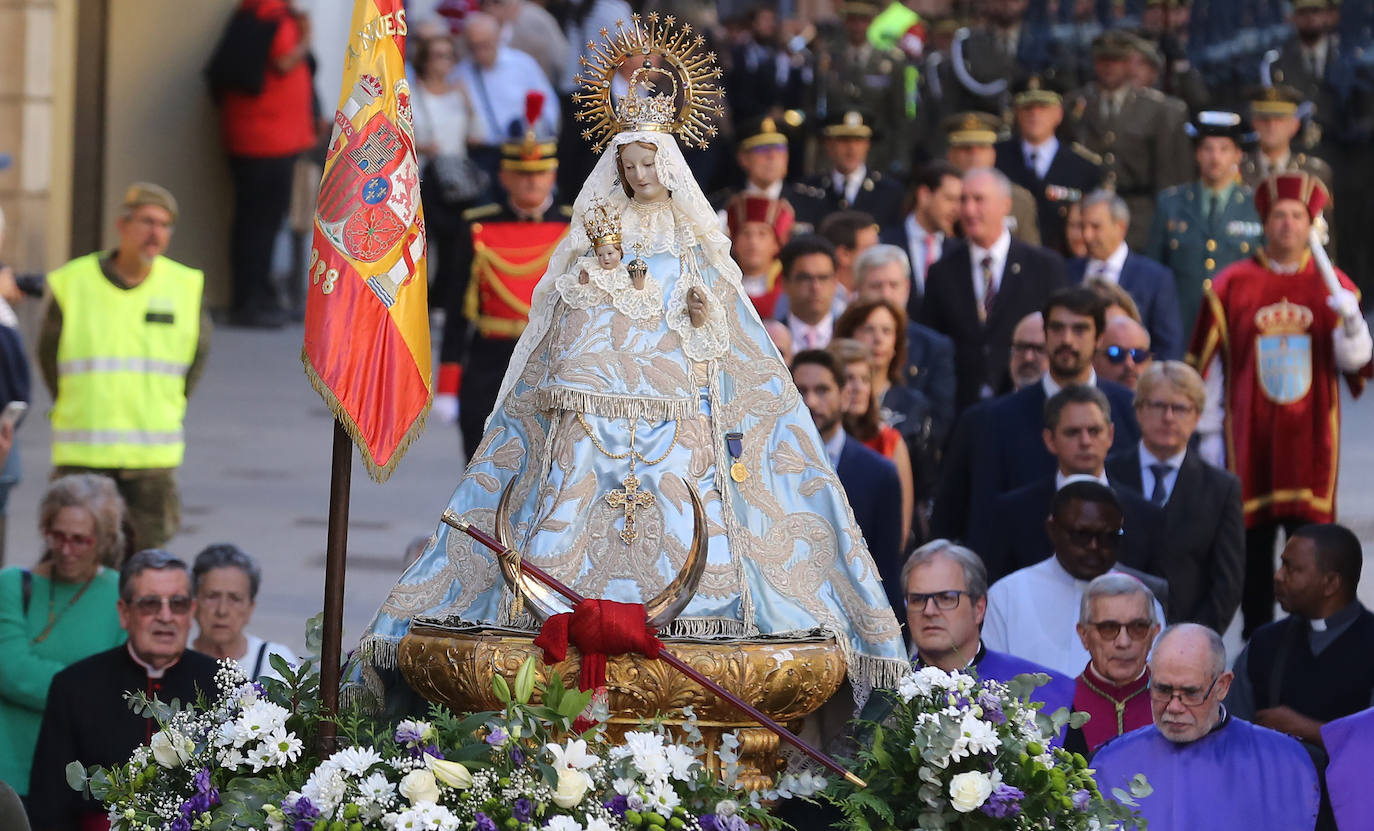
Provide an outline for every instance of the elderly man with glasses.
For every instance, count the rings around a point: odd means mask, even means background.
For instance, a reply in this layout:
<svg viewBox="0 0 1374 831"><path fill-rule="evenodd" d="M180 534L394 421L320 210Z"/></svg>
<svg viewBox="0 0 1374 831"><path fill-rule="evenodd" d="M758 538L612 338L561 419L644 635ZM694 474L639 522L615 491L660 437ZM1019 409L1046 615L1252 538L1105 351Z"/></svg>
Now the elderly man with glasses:
<svg viewBox="0 0 1374 831"><path fill-rule="evenodd" d="M1136 774L1144 774L1154 791L1139 800L1141 814L1152 831L1192 829L1313 829L1316 822L1320 792L1316 771L1306 751L1295 739L1231 716L1223 705L1234 676L1226 669L1225 647L1216 631L1196 624L1177 624L1166 629L1156 641L1150 663L1149 695L1153 723L1105 745L1093 760L1097 781L1104 795L1125 787Z"/></svg>
<svg viewBox="0 0 1374 831"><path fill-rule="evenodd" d="M1065 746L1089 756L1106 742L1129 731L1151 724L1151 711L1146 693L1150 679L1147 660L1151 643L1160 630L1161 622L1155 614L1155 598L1149 588L1129 574L1108 573L1093 580L1084 591L1080 604L1077 634L1091 658L1076 680L1073 711L1088 713L1091 719L1080 728L1071 729Z"/></svg>
<svg viewBox="0 0 1374 831"><path fill-rule="evenodd" d="M120 573L118 611L121 625L128 634L127 643L84 659L57 673L51 685L34 757L29 793L29 805L34 831L99 827L107 812L100 803L86 800L68 786L65 771L70 762L79 761L84 765L122 765L136 747L150 742L158 724L131 711L123 698L126 692L137 691L164 701L194 702L198 694L214 695L215 660L186 648L195 603L187 564L165 551L153 549L138 552L125 563Z"/></svg>
<svg viewBox="0 0 1374 831"><path fill-rule="evenodd" d="M1072 678L1041 665L1009 654L987 649L982 642L980 632L987 606L987 574L981 559L972 550L939 538L915 550L905 562L902 572L906 618L913 651L912 661L916 667L933 666L946 671L974 671L981 679L1007 682L1021 674L1044 673L1051 679L1031 694L1032 700L1043 704L1042 713L1051 714L1071 704L1074 690Z"/></svg>

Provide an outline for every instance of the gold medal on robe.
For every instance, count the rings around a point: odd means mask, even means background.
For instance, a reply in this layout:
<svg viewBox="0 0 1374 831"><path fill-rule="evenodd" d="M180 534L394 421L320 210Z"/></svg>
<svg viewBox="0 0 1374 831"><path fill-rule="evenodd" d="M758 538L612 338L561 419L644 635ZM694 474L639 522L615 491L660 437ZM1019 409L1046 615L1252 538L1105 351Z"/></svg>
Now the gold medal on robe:
<svg viewBox="0 0 1374 831"><path fill-rule="evenodd" d="M749 474L747 469L741 461L736 460L730 467L730 475L733 481L737 483L742 483L747 479Z"/></svg>
<svg viewBox="0 0 1374 831"><path fill-rule="evenodd" d="M737 483L743 483L748 477L749 473L747 468L741 460L743 448L742 446L743 434L738 432L730 432L725 435L727 449L733 461L729 469L731 479Z"/></svg>

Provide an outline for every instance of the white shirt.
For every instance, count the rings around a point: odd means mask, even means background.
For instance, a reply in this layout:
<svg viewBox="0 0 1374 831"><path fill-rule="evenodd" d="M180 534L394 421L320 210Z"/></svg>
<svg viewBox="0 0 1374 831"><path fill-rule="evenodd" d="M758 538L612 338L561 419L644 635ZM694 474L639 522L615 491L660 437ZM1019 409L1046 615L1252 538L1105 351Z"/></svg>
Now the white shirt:
<svg viewBox="0 0 1374 831"><path fill-rule="evenodd" d="M969 245L975 298L979 307L983 306L985 291L981 261L987 256L991 257L992 280L994 291L1000 291L1004 270L1008 255L1011 238L1009 231L1003 229L1002 233L990 248L983 248L970 241Z"/></svg>
<svg viewBox="0 0 1374 831"><path fill-rule="evenodd" d="M423 85L417 83L412 86L413 129L416 144L436 144L437 154L443 156L465 156L467 142L471 128L469 116L469 103L462 89L455 87L442 94L430 93ZM473 135L480 141L487 138Z"/></svg>
<svg viewBox="0 0 1374 831"><path fill-rule="evenodd" d="M1161 460L1154 456L1146 447L1143 439L1139 446L1141 473L1142 492L1147 499L1151 498L1155 485L1155 477L1150 465L1166 464L1173 469L1164 476L1165 501L1166 505L1176 483L1179 471L1187 452L1186 448L1170 458Z"/></svg>
<svg viewBox="0 0 1374 831"><path fill-rule="evenodd" d="M983 644L990 650L1006 652L1074 677L1082 672L1090 657L1076 633L1082 592L1090 581L1075 579L1063 567L1054 555L1039 563L1019 570L998 581L989 590L986 616L982 632ZM1155 612L1158 620L1164 620L1163 610L1156 599Z"/></svg>
<svg viewBox="0 0 1374 831"><path fill-rule="evenodd" d="M927 270L940 258L945 237L943 232L937 231L933 233L927 231L917 220L914 213L908 214L905 220L905 229L908 240L908 252L912 268L912 278L918 296L924 293L924 289ZM927 238L934 239L933 249L927 259Z"/></svg>
<svg viewBox="0 0 1374 831"><path fill-rule="evenodd" d="M829 314L818 323L813 326L802 321L794 315L789 315L787 319L795 350L808 349L823 349L827 347L833 335L834 314Z"/></svg>
<svg viewBox="0 0 1374 831"><path fill-rule="evenodd" d="M1059 140L1053 136L1040 145L1033 145L1023 139L1022 144L1023 155L1027 166L1035 175L1037 179L1043 180L1047 175L1049 169L1059 149ZM1034 164L1031 163L1032 154L1034 154Z"/></svg>
<svg viewBox="0 0 1374 831"><path fill-rule="evenodd" d="M1042 384L1047 400L1051 398L1061 390L1062 386L1055 381L1050 372L1046 371L1042 376ZM1083 385L1096 387L1097 380L1095 369L1090 368L1089 376Z"/></svg>
<svg viewBox="0 0 1374 831"><path fill-rule="evenodd" d="M830 439L824 440L824 444L827 455L833 467L837 469L839 460L846 440L847 434L843 428L838 428Z"/></svg>
<svg viewBox="0 0 1374 831"><path fill-rule="evenodd" d="M1110 283L1116 284L1120 283L1120 275L1129 252L1127 244L1123 241L1111 255L1105 260L1090 259L1085 270L1085 279L1098 278Z"/></svg>
<svg viewBox="0 0 1374 831"><path fill-rule="evenodd" d="M832 180L836 189L842 192L847 203L853 204L862 185L867 175L867 166L862 164L846 176L838 171L832 171Z"/></svg>
<svg viewBox="0 0 1374 831"><path fill-rule="evenodd" d="M771 200L776 200L781 198L783 183L780 179L765 188L760 188L751 181L747 182L744 192L745 196L754 196L765 197Z"/></svg>
<svg viewBox="0 0 1374 831"><path fill-rule="evenodd" d="M257 636L247 633L243 633L248 644L245 653L237 662L250 681L263 677L272 677L280 680L280 676L270 664L270 655L278 655L292 665L299 663L299 659L291 648L280 643L268 642ZM258 664L259 651L262 651L262 658L257 677L253 676L254 668Z"/></svg>
<svg viewBox="0 0 1374 831"><path fill-rule="evenodd" d="M489 69L480 68L472 59L463 60L454 70L455 75L463 84L470 96L475 123L482 125L479 132L489 144L498 144L512 136L512 124L520 125L518 135L524 135L525 94L532 90L544 93L545 103L535 131L540 135L551 136L556 134L560 125L559 100L545 74L533 57L513 48L502 46L498 50L494 65Z"/></svg>

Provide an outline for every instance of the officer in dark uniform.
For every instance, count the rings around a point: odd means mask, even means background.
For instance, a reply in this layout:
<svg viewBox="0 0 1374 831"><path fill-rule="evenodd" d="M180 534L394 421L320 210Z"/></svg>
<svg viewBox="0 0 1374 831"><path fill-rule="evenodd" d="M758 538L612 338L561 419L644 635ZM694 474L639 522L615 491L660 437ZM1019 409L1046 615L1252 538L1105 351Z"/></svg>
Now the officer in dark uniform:
<svg viewBox="0 0 1374 831"><path fill-rule="evenodd" d="M916 118L920 109L919 71L900 49L875 47L867 37L868 28L880 10L877 3L866 0L849 0L840 4L844 36L821 53L818 59L813 112L822 116L826 125L848 113L857 111L867 113L866 122L872 131L872 152L867 164L877 171L904 176L908 171L917 136Z"/></svg>
<svg viewBox="0 0 1374 831"><path fill-rule="evenodd" d="M435 413L451 420L456 414L463 438L464 452L471 456L483 434L484 423L492 409L517 340L527 324L533 290L545 272L552 251L565 235L572 216L572 207L555 203L553 194L558 166L555 141L537 139L531 131L523 139L502 144L499 177L507 198L503 202L477 206L463 213L459 272L461 283L450 292L440 355L440 376L435 398Z"/></svg>
<svg viewBox="0 0 1374 831"><path fill-rule="evenodd" d="M790 156L789 128L785 121L766 116L745 121L737 129L737 161L744 174L745 182L744 187L723 189L711 195L711 206L723 214L730 201L738 194L761 197L771 200L783 199L795 207L804 204L816 206L823 204L827 198L826 192L807 184L786 181ZM811 224L794 227L793 233L809 233L815 230Z"/></svg>
<svg viewBox="0 0 1374 831"><path fill-rule="evenodd" d="M1110 30L1098 38L1093 47L1095 81L1066 99L1070 136L1101 157L1108 174L1105 183L1125 199L1133 217L1126 241L1137 251L1142 249L1158 191L1187 181L1193 177L1192 157L1183 125L1186 113L1170 105L1160 91L1140 88L1131 80L1131 62L1135 49L1134 36L1119 30Z"/></svg>
<svg viewBox="0 0 1374 831"><path fill-rule="evenodd" d="M1253 191L1238 180L1238 168L1246 146L1254 137L1240 114L1218 111L1203 111L1188 126L1188 134L1194 138L1201 179L1166 189L1159 196L1143 254L1173 270L1184 330L1190 331L1201 303L1203 283L1234 262L1252 254L1261 243L1262 224L1253 204Z"/></svg>
<svg viewBox="0 0 1374 831"><path fill-rule="evenodd" d="M868 115L856 109L831 114L822 130L824 149L832 169L806 181L819 196L793 204L799 220L817 228L825 217L837 210L853 210L868 213L882 229L902 222L904 190L897 180L871 168L868 162L869 153L876 131Z"/></svg>
<svg viewBox="0 0 1374 831"><path fill-rule="evenodd" d="M1015 91L1014 100L1017 136L996 144L996 165L1013 183L1028 190L1037 202L1038 223L1043 244L1062 254L1067 254L1065 230L1069 206L1100 186L1104 177L1101 158L1078 143L1062 144L1055 135L1064 117L1061 95L1046 85L1040 76L1032 75Z"/></svg>
<svg viewBox="0 0 1374 831"><path fill-rule="evenodd" d="M991 168L996 166L996 146L1002 126L1000 119L987 113L969 112L949 116L943 123L947 138L946 159L962 174L976 168ZM1012 182L1012 211L1006 222L1013 237L1028 244L1040 245L1042 239L1039 227L1037 203L1034 195L1024 187Z"/></svg>
<svg viewBox="0 0 1374 831"><path fill-rule="evenodd" d="M1319 179L1330 192L1334 190L1333 171L1326 162L1309 153L1294 149L1293 142L1302 128L1301 110L1303 104L1300 91L1290 85L1257 86L1245 91L1258 140L1257 144L1242 160L1240 170L1242 181L1253 190L1271 174L1293 171L1305 172ZM1323 211L1328 231L1327 251L1334 259L1336 250L1333 214L1334 202L1329 200Z"/></svg>

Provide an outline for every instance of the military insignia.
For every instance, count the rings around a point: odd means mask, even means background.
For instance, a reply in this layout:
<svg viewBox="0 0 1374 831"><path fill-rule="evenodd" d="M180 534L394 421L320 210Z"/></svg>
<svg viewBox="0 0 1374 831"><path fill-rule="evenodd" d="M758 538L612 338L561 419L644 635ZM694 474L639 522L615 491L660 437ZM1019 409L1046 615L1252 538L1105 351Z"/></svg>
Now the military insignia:
<svg viewBox="0 0 1374 831"><path fill-rule="evenodd" d="M1312 311L1306 307L1292 303L1285 298L1278 303L1263 307L1256 314L1254 320L1259 332L1256 338L1256 361L1261 389L1267 398L1279 405L1295 403L1307 395L1312 383L1312 360L1311 337L1308 333L1314 319Z"/></svg>
<svg viewBox="0 0 1374 831"><path fill-rule="evenodd" d="M1081 190L1058 185L1051 184L1046 186L1045 191L1046 196L1049 201L1054 201L1077 202L1081 200L1083 195Z"/></svg>
<svg viewBox="0 0 1374 831"><path fill-rule="evenodd" d="M1256 237L1262 234L1262 227L1259 223L1241 220L1236 220L1227 223L1226 228L1226 232L1228 236Z"/></svg>
<svg viewBox="0 0 1374 831"><path fill-rule="evenodd" d="M857 111L847 111L843 117L843 126L851 128L863 127L863 116Z"/></svg>

